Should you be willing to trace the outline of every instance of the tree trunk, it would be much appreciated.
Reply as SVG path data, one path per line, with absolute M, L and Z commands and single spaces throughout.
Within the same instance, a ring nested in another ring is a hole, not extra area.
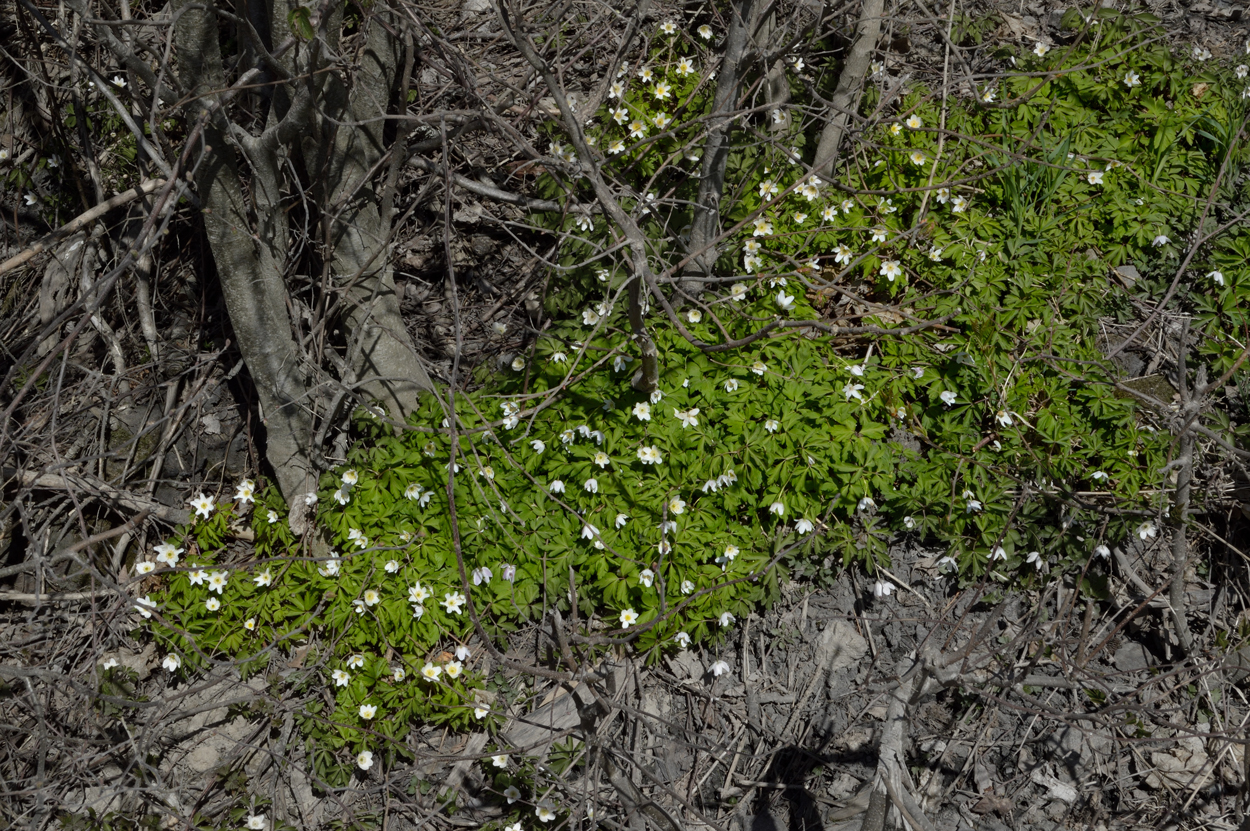
M 308 380 L 293 333 L 282 272 L 287 249 L 285 227 L 264 209 L 279 191 L 276 163 L 266 165 L 261 157 L 252 191 L 259 223 L 252 222 L 239 175 L 235 148 L 228 142 L 226 115 L 219 107 L 203 132 L 204 158 L 196 168 L 196 183 L 202 202 L 206 232 L 238 346 L 256 388 L 266 427 L 266 454 L 284 498 L 294 507 L 299 496 L 316 490 L 316 472 L 310 456 L 312 420 Z M 197 117 L 216 105 L 218 92 L 226 88 L 215 15 L 201 3 L 179 0 L 175 3 L 176 35 L 181 79 L 192 116 Z
M 680 288 L 695 297 L 703 290 L 705 280 L 710 276 L 718 254 L 716 241 L 720 234 L 720 201 L 723 194 L 732 125 L 737 103 L 739 84 L 739 66 L 745 54 L 755 11 L 755 0 L 740 0 L 732 7 L 732 17 L 726 43 L 726 51 L 718 74 L 712 114 L 709 120 L 709 130 L 703 153 L 700 183 L 694 211 L 689 247 L 693 257 L 683 271 Z
M 264 132 L 256 137 L 230 123 L 219 93 L 227 87 L 213 8 L 177 0 L 177 42 L 182 79 L 193 117 L 216 107 L 204 132 L 205 160 L 197 167 L 197 185 L 203 200 L 206 230 L 236 338 L 257 390 L 267 429 L 266 455 L 291 512 L 292 528 L 308 530 L 304 495 L 315 490 L 317 472 L 313 460 L 314 384 L 297 343 L 284 280 L 290 249 L 283 159 L 299 155 L 311 180 L 307 189 L 319 215 L 328 288 L 337 293 L 338 324 L 347 337 L 347 369 L 342 382 L 366 400 L 380 401 L 392 418 L 400 422 L 417 407 L 419 392 L 433 387 L 404 327 L 389 260 L 390 220 L 382 215 L 373 182 L 385 152 L 383 130 L 399 63 L 398 39 L 376 18 L 388 10 L 378 5 L 361 25 L 363 47 L 347 72 L 337 50 L 342 11 L 335 8 L 319 26 L 317 37 L 286 51 L 266 71 L 269 79 L 282 72 L 293 81 L 276 85 Z M 286 0 L 270 4 L 271 22 L 284 19 L 293 6 Z M 246 186 L 240 175 L 240 155 L 251 174 Z M 260 48 L 271 48 L 263 34 Z
M 311 130 L 300 143 L 306 167 L 314 179 L 314 197 L 323 210 L 323 230 L 329 250 L 328 265 L 335 287 L 342 291 L 343 326 L 353 340 L 347 361 L 355 378 L 346 379 L 362 397 L 380 402 L 397 421 L 416 409 L 419 392 L 432 389 L 431 379 L 418 359 L 402 319 L 389 256 L 391 225 L 381 211 L 381 197 L 372 184 L 385 153 L 382 115 L 388 112 L 401 58 L 400 43 L 382 21 L 370 16 L 364 23 L 364 48 L 357 60 L 350 87 L 340 72 L 319 72 L 321 62 L 334 63 L 342 56 L 315 53 L 311 75 L 320 86 L 316 98 L 319 104 Z M 339 22 L 334 18 L 325 27 L 330 53 L 337 52 Z
M 864 0 L 855 36 L 839 78 L 837 86 L 831 98 L 831 112 L 818 144 L 814 165 L 815 172 L 827 182 L 833 181 L 833 169 L 837 161 L 839 148 L 851 115 L 858 110 L 864 83 L 880 33 L 884 8 L 884 0 Z

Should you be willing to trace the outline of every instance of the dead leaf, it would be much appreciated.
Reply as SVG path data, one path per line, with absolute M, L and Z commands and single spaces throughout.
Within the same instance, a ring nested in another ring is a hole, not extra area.
M 996 812 L 1001 815 L 1005 815 L 1011 811 L 1013 807 L 1013 803 L 1008 797 L 993 795 L 991 794 L 984 797 L 977 802 L 971 807 L 971 811 L 977 814 L 982 815 L 992 812 Z
M 305 659 L 310 649 L 310 645 L 303 645 L 295 649 L 291 657 L 287 662 L 287 666 L 291 668 L 298 668 L 302 667 Z
M 1040 770 L 1034 770 L 1029 777 L 1033 782 L 1048 789 L 1050 798 L 1072 804 L 1077 800 L 1078 794 L 1075 788 Z
M 456 210 L 453 214 L 452 219 L 457 222 L 468 224 L 472 224 L 478 222 L 481 218 L 484 211 L 483 206 L 479 203 L 474 202 Z
M 1003 19 L 1003 24 L 1000 28 L 998 33 L 1006 39 L 1017 40 L 1023 39 L 1029 30 L 1021 16 L 1007 13 L 1000 11 L 1000 15 Z
M 1188 736 L 1177 741 L 1176 745 L 1167 752 L 1153 752 L 1150 757 L 1154 767 L 1146 776 L 1146 784 L 1151 787 L 1162 788 L 1167 784 L 1180 787 L 1192 787 L 1201 780 L 1204 770 L 1210 765 L 1211 761 L 1204 748 L 1204 740 L 1199 736 Z
M 1192 91 L 1195 98 L 1201 99 L 1206 93 L 1210 87 L 1209 83 L 1203 82 L 1199 82 L 1193 86 Z
M 992 796 L 993 794 L 993 780 L 990 769 L 985 765 L 982 759 L 978 757 L 974 763 L 973 776 L 978 792 Z

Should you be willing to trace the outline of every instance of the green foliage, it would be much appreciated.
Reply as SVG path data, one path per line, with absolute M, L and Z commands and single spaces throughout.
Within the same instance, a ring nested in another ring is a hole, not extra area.
M 288 23 L 293 33 L 304 40 L 311 40 L 315 35 L 315 31 L 311 23 L 311 10 L 306 7 L 300 6 L 292 9 L 288 14 Z
M 995 14 L 989 14 L 972 16 L 966 13 L 960 13 L 955 16 L 951 32 L 952 41 L 964 47 L 982 44 L 986 37 L 1001 25 L 1001 19 Z
M 1096 342 L 1100 318 L 1126 307 L 1108 268 L 1127 262 L 1167 274 L 1222 167 L 1229 182 L 1245 156 L 1233 140 L 1247 108 L 1226 71 L 1191 65 L 1142 40 L 1147 18 L 1101 14 L 1070 47 L 1016 56 L 1021 72 L 965 101 L 911 89 L 833 187 L 806 178 L 815 141 L 737 142 L 731 154 L 723 219 L 734 231 L 716 268 L 727 289 L 707 294 L 681 310 L 680 327 L 716 350 L 697 349 L 670 319 L 652 312 L 648 322 L 660 356 L 659 392 L 643 396 L 630 384 L 638 363 L 610 229 L 583 216 L 539 216 L 561 238 L 560 277 L 547 305 L 563 314 L 507 373 L 472 391 L 427 398 L 400 436 L 363 408 L 354 417 L 360 440 L 341 469 L 320 482 L 318 517 L 329 547 L 299 549 L 275 494 L 266 491 L 252 512 L 257 559 L 233 568 L 210 614 L 205 586 L 224 543 L 226 511 L 184 531 L 193 570 L 165 574 L 157 635 L 191 667 L 219 653 L 251 660 L 272 644 L 293 650 L 317 631 L 326 653 L 309 656 L 297 683 L 331 692 L 299 714 L 319 778 L 342 787 L 365 762 L 387 765 L 403 750 L 392 743 L 416 720 L 461 728 L 493 722 L 482 681 L 451 650 L 480 633 L 492 641 L 552 610 L 655 656 L 693 641 L 722 639 L 733 620 L 776 598 L 784 573 L 827 580 L 840 564 L 879 574 L 891 541 L 904 533 L 945 549 L 944 574 L 1028 585 L 1071 572 L 1094 597 L 1107 592 L 1100 552 L 1129 534 L 1155 535 L 1170 445 L 1116 392 Z M 691 62 L 703 47 L 680 34 L 653 43 L 645 84 L 634 69 L 588 134 L 652 244 L 656 263 L 676 263 L 697 184 L 688 156 L 710 104 L 710 85 Z M 1238 229 L 1199 249 L 1181 298 L 1195 310 L 1203 355 L 1217 372 L 1232 368 L 1246 341 L 1250 234 Z M 542 195 L 593 200 L 570 166 L 578 160 L 556 135 Z M 528 780 L 512 770 L 496 777 L 500 791 Z M 746 124 L 764 131 L 772 119 L 762 112 Z M 928 321 L 906 336 L 888 331 Z

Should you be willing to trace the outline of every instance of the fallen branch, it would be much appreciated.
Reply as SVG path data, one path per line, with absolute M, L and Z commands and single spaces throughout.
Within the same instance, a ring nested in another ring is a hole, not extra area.
M 150 179 L 101 203 L 76 217 L 68 223 L 46 235 L 31 246 L 0 264 L 0 275 L 19 267 L 47 249 L 56 242 L 81 230 L 114 209 L 128 204 L 143 196 L 148 195 L 166 184 L 166 179 Z
M 1194 650 L 1194 640 L 1188 626 L 1185 593 L 1185 575 L 1190 553 L 1187 535 L 1196 439 L 1194 431 L 1187 428 L 1194 423 L 1202 408 L 1202 394 L 1206 388 L 1206 369 L 1201 364 L 1198 368 L 1196 383 L 1191 390 L 1187 376 L 1187 359 L 1189 320 L 1185 319 L 1182 326 L 1178 348 L 1177 379 L 1181 401 L 1181 416 L 1183 425 L 1179 438 L 1177 455 L 1172 464 L 1178 468 L 1175 491 L 1173 495 L 1171 517 L 1173 522 L 1171 551 L 1173 559 L 1173 571 L 1169 589 L 1169 604 L 1178 639 L 1184 655 L 1191 656 Z
M 506 191 L 496 187 L 479 182 L 453 172 L 448 176 L 457 186 L 476 194 L 501 202 L 518 206 L 528 210 L 561 212 L 565 210 L 565 206 L 557 202 L 528 197 Z M 419 157 L 409 158 L 408 164 L 421 170 L 441 176 L 444 172 L 441 165 Z
M 14 602 L 32 606 L 57 602 L 64 603 L 88 601 L 115 597 L 117 593 L 110 589 L 101 589 L 92 591 L 62 592 L 47 594 L 0 590 L 0 602 Z
M 32 472 L 17 472 L 10 468 L 2 470 L 3 478 L 15 477 L 20 486 L 30 489 L 85 491 L 107 502 L 135 511 L 146 512 L 170 524 L 184 524 L 190 521 L 191 514 L 189 510 L 169 507 L 115 488 L 96 478 L 79 474 L 39 474 Z

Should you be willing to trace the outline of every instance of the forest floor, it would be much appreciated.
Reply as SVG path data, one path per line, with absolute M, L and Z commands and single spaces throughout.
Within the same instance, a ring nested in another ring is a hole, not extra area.
M 1216 640 L 1243 626 L 1245 563 L 1190 575 L 1191 625 L 1206 647 L 1182 663 L 1159 590 L 1171 579 L 1163 538 L 1128 547 L 1101 602 L 1061 579 L 1032 593 L 958 590 L 939 575 L 938 552 L 901 537 L 890 550 L 892 594 L 880 598 L 858 573 L 833 566 L 824 580 L 786 583 L 780 603 L 740 622 L 732 638 L 713 649 L 695 648 L 651 663 L 627 652 L 615 655 L 604 670 L 620 714 L 601 734 L 638 762 L 637 786 L 658 803 L 682 807 L 682 828 L 858 829 L 897 684 L 925 648 L 983 656 L 964 668 L 977 686 L 933 689 L 911 702 L 906 761 L 918 801 L 935 829 L 1237 828 L 1245 806 L 1250 708 L 1242 687 L 1250 657 L 1221 655 Z M 39 761 L 50 780 L 39 797 L 58 812 L 150 811 L 171 828 L 194 813 L 207 822 L 235 828 L 240 779 L 264 783 L 273 812 L 303 829 L 370 818 L 382 827 L 477 827 L 507 815 L 481 758 L 495 737 L 425 727 L 408 739 L 420 762 L 387 770 L 388 793 L 408 794 L 402 809 L 353 787 L 327 794 L 316 787 L 294 723 L 306 701 L 286 684 L 300 677 L 302 654 L 249 683 L 228 669 L 170 687 L 151 643 L 135 638 L 128 625 L 85 606 L 70 612 L 11 599 L 0 608 L 0 655 L 7 665 L 88 673 L 110 658 L 135 671 L 142 709 L 121 711 L 96 697 L 94 677 L 48 688 L 38 724 L 7 722 L 44 747 Z M 188 333 L 184 359 L 191 391 L 170 442 L 154 505 L 184 512 L 188 496 L 201 486 L 227 486 L 258 470 L 252 407 L 228 364 Z M 456 204 L 462 236 L 452 248 L 465 285 L 459 302 L 471 329 L 463 357 L 470 366 L 504 359 L 522 346 L 532 312 L 525 303 L 545 278 L 534 257 L 481 222 L 481 203 Z M 415 231 L 399 244 L 399 271 L 412 331 L 442 379 L 450 379 L 441 239 Z M 540 756 L 579 723 L 577 692 L 537 679 L 498 690 L 510 721 L 500 735 Z M 1236 3 L 1156 3 L 1161 35 L 1181 49 L 1200 44 L 1219 57 L 1244 53 L 1249 29 Z M 1064 3 L 973 3 L 968 18 L 982 23 L 984 42 L 1024 44 L 1057 39 Z M 943 20 L 895 16 L 885 36 L 891 70 L 941 65 Z M 605 781 L 565 776 L 574 822 L 588 828 L 587 806 L 601 818 L 621 819 L 619 792 Z M 547 663 L 551 644 L 536 627 L 513 635 L 508 654 L 530 663 Z M 115 415 L 117 441 L 140 431 L 149 414 L 137 407 Z M 1045 630 L 1045 653 L 1021 651 L 1018 640 L 1030 625 Z M 0 675 L 0 696 L 41 676 L 33 669 Z M 37 575 L 5 581 L 13 596 L 42 590 Z M 127 756 L 98 740 L 99 730 L 135 751 Z M 1210 582 L 1203 575 L 1238 570 L 1242 578 Z M 189 289 L 186 329 L 199 325 Z M 443 809 L 449 793 L 459 808 Z

